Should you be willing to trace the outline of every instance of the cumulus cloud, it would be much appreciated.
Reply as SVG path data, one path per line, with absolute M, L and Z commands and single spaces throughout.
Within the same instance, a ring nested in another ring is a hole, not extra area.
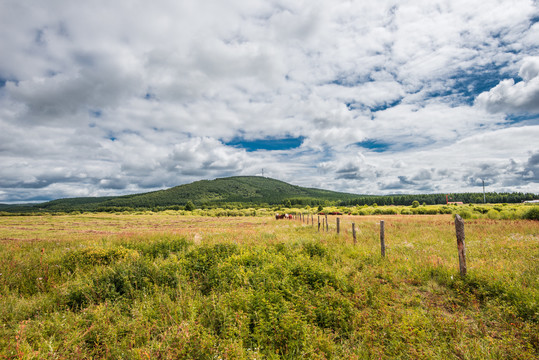
M 206 178 L 234 175 L 265 175 L 300 185 L 360 193 L 377 193 L 474 190 L 477 177 L 489 175 L 496 190 L 536 191 L 537 182 L 533 133 L 537 134 L 539 59 L 534 55 L 539 44 L 536 4 L 532 0 L 502 1 L 420 1 L 338 2 L 302 1 L 287 4 L 281 1 L 159 1 L 151 7 L 144 1 L 97 1 L 81 3 L 4 1 L 0 5 L 0 29 L 5 38 L 0 44 L 0 153 L 0 201 L 36 200 L 70 196 L 114 195 L 164 188 Z M 301 146 L 292 149 L 250 151 L 225 144 L 234 139 L 248 140 L 302 138 Z M 506 121 L 508 114 L 524 112 L 530 119 L 525 124 Z
M 518 113 L 525 112 L 539 112 L 539 57 L 530 57 L 524 59 L 518 74 L 522 81 L 517 82 L 513 79 L 505 79 L 492 89 L 479 95 L 476 100 L 476 104 L 487 109 L 490 112 L 514 112 Z
M 234 173 L 240 172 L 245 165 L 247 158 L 244 150 L 239 150 L 225 146 L 220 142 L 214 139 L 208 138 L 195 138 L 181 144 L 176 145 L 169 157 L 167 164 L 168 168 L 181 174 L 192 175 L 208 175 L 208 171 L 214 171 Z

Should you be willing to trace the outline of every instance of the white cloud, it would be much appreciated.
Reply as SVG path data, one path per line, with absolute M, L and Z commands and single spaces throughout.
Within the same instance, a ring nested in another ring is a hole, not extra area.
M 63 1 L 25 2 L 8 0 L 0 3 L 0 29 L 5 36 L 0 45 L 0 155 L 2 165 L 0 201 L 53 198 L 66 196 L 119 194 L 168 187 L 200 179 L 239 174 L 264 174 L 301 185 L 356 192 L 433 191 L 460 188 L 463 178 L 473 179 L 480 164 L 489 164 L 501 174 L 494 183 L 500 189 L 537 191 L 536 167 L 526 165 L 534 152 L 528 134 L 536 135 L 539 98 L 538 24 L 530 20 L 539 16 L 535 1 L 382 1 L 374 3 L 343 1 L 207 1 L 203 2 L 162 0 L 154 3 L 131 1 L 68 3 Z M 302 147 L 293 150 L 249 152 L 223 144 L 235 138 L 252 139 L 303 137 Z M 526 128 L 509 128 L 508 112 L 529 114 Z M 385 146 L 384 150 L 363 148 L 356 144 L 369 139 Z M 460 157 L 458 161 L 444 155 L 446 151 Z M 474 189 L 470 182 L 461 189 Z
M 522 81 L 515 83 L 514 79 L 505 79 L 492 89 L 479 95 L 476 101 L 478 105 L 485 108 L 491 112 L 539 112 L 539 57 L 529 57 L 524 59 L 518 74 Z

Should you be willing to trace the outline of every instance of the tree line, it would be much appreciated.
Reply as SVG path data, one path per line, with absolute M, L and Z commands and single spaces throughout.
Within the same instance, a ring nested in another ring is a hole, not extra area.
M 485 199 L 487 203 L 520 203 L 527 200 L 532 200 L 536 198 L 536 195 L 532 193 L 523 193 L 519 192 L 511 193 L 503 193 L 490 192 L 486 193 L 465 193 L 443 194 L 427 194 L 405 195 L 366 196 L 362 196 L 348 200 L 341 200 L 339 203 L 340 206 L 354 206 L 371 205 L 375 204 L 380 205 L 399 205 L 410 206 L 415 201 L 429 205 L 446 204 L 446 199 L 451 202 L 476 203 L 483 203 Z

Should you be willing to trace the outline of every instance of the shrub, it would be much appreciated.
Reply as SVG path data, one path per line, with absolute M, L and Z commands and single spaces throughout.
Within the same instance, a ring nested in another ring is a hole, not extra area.
M 463 219 L 468 219 L 472 218 L 472 213 L 468 210 L 462 209 L 457 212 Z
M 490 209 L 486 207 L 474 207 L 473 211 L 478 212 L 476 213 L 487 214 Z
M 539 206 L 534 206 L 534 207 L 525 212 L 523 216 L 524 219 L 533 220 L 539 221 Z
M 515 217 L 515 216 L 514 212 L 508 210 L 504 210 L 500 212 L 499 216 L 500 218 L 505 220 L 514 219 Z
M 192 201 L 188 201 L 185 206 L 185 210 L 188 211 L 192 211 L 196 209 L 196 208 Z
M 488 211 L 487 216 L 490 219 L 499 219 L 500 215 L 499 212 L 493 209 L 492 209 Z
M 444 207 L 439 208 L 439 213 L 442 214 L 452 214 L 453 212 L 453 211 L 450 207 L 446 206 L 442 206 Z
M 72 271 L 79 266 L 87 266 L 108 265 L 114 262 L 122 260 L 134 260 L 138 258 L 140 254 L 135 250 L 128 249 L 122 246 L 115 248 L 88 247 L 80 250 L 71 251 L 64 256 L 61 262 L 66 268 Z
M 160 238 L 160 239 L 146 243 L 147 242 L 138 242 L 132 245 L 125 245 L 137 250 L 144 256 L 148 256 L 151 258 L 155 258 L 160 257 L 167 258 L 171 253 L 175 253 L 185 251 L 189 247 L 190 243 L 184 238 Z
M 311 257 L 316 256 L 323 257 L 326 255 L 327 251 L 326 247 L 322 245 L 318 242 L 307 242 L 303 244 L 303 251 Z

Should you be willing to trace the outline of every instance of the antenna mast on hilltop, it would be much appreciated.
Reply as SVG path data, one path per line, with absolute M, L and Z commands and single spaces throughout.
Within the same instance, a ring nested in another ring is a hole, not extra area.
M 264 177 L 264 168 L 262 168 L 262 177 Z

